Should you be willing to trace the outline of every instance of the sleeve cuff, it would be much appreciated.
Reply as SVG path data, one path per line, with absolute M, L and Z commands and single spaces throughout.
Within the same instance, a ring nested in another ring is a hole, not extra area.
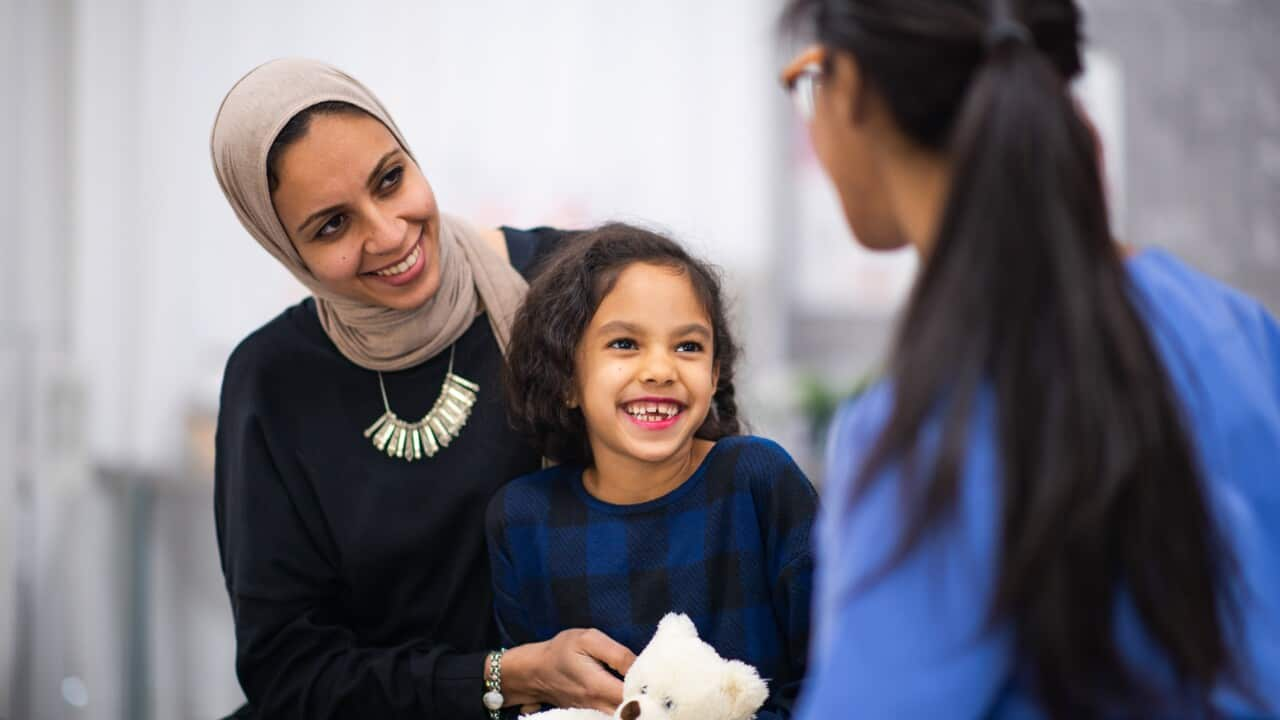
M 427 707 L 436 709 L 438 718 L 457 718 L 461 720 L 487 720 L 488 715 L 483 706 L 482 697 L 484 693 L 483 668 L 487 652 L 452 654 L 440 654 L 435 660 L 433 674 L 420 687 L 420 691 L 424 690 L 431 696 L 424 699 Z

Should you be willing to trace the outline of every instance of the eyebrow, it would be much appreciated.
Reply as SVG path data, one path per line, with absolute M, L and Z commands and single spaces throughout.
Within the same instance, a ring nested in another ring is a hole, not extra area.
M 644 334 L 641 328 L 634 324 L 623 321 L 612 321 L 600 327 L 598 333 L 621 332 L 638 335 Z M 701 323 L 691 323 L 675 329 L 673 335 L 679 336 L 690 335 L 697 335 L 711 340 L 712 334 L 707 326 Z
M 366 186 L 373 186 L 389 160 L 399 152 L 400 148 L 396 147 L 389 151 L 380 158 L 366 181 Z M 300 233 L 309 225 L 316 220 L 342 208 L 342 204 L 337 204 L 317 211 L 308 216 L 297 228 L 296 232 Z

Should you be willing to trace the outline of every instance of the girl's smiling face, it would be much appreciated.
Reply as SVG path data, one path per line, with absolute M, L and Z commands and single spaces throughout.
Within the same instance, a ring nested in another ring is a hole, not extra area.
M 706 418 L 715 389 L 717 374 L 713 359 L 713 326 L 687 275 L 676 267 L 636 262 L 620 272 L 611 291 L 601 301 L 585 331 L 575 353 L 575 392 L 569 401 L 582 409 L 595 463 L 614 461 L 664 462 L 681 452 L 692 453 L 694 435 Z
M 308 270 L 332 293 L 366 304 L 404 310 L 420 307 L 439 289 L 439 215 L 431 188 L 415 163 L 381 122 L 360 112 L 313 115 L 305 134 L 284 150 L 278 168 L 279 185 L 271 194 L 276 212 Z

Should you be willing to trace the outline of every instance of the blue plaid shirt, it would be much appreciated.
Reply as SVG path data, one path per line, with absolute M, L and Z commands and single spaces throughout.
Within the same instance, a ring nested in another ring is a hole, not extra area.
M 503 641 L 509 645 L 546 640 L 567 628 L 597 628 L 639 654 L 666 612 L 684 612 L 695 622 L 701 637 L 725 657 L 753 664 L 770 684 L 770 697 L 758 718 L 789 718 L 806 663 L 812 579 L 810 532 L 818 503 L 813 487 L 788 454 L 774 442 L 746 435 L 719 440 L 693 475 L 677 489 L 658 499 L 635 505 L 613 505 L 589 496 L 582 483 L 582 467 L 557 466 L 509 482 L 490 502 L 486 525 L 495 593 L 496 616 Z

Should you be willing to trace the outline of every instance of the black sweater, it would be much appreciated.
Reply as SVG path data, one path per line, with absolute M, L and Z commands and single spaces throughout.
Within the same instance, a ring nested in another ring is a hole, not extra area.
M 250 704 L 237 715 L 276 719 L 369 718 L 458 719 L 486 717 L 481 703 L 483 654 L 497 646 L 483 517 L 489 497 L 508 480 L 538 468 L 539 456 L 508 426 L 500 386 L 501 357 L 486 316 L 479 316 L 456 343 L 455 372 L 481 385 L 478 401 L 460 437 L 434 457 L 410 462 L 380 454 L 361 432 L 384 412 L 376 374 L 345 360 L 322 330 L 312 298 L 290 308 L 244 340 L 232 354 L 225 369 L 217 428 L 214 501 L 218 543 L 237 634 L 237 674 Z M 440 391 L 450 356 L 446 351 L 414 368 L 383 374 L 391 409 L 413 421 L 428 412 Z M 524 232 L 504 228 L 513 263 L 527 278 L 560 234 L 547 228 Z

